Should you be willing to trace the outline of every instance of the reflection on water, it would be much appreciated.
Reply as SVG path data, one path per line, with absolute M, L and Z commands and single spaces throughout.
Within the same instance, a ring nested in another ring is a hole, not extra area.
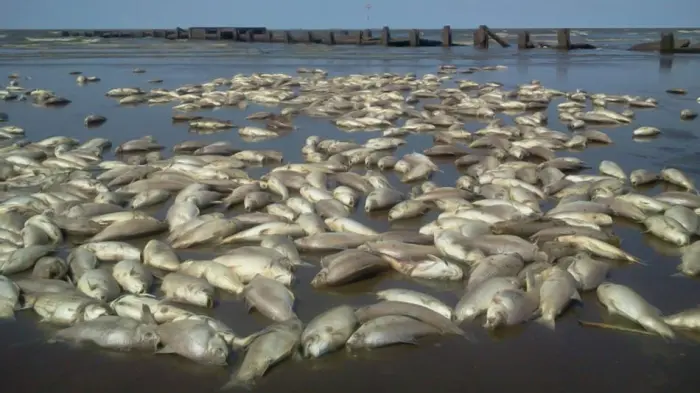
M 659 67 L 662 72 L 667 72 L 671 70 L 673 66 L 674 56 L 672 55 L 660 55 L 659 58 Z
M 65 134 L 81 140 L 96 137 L 109 138 L 115 145 L 148 134 L 167 147 L 186 140 L 227 141 L 239 148 L 282 150 L 287 162 L 300 161 L 302 144 L 307 136 L 364 141 L 377 134 L 340 132 L 325 119 L 301 117 L 294 120 L 298 129 L 281 138 L 251 143 L 231 131 L 213 134 L 191 134 L 186 127 L 172 124 L 170 105 L 125 107 L 103 96 L 108 89 L 126 86 L 148 88 L 147 79 L 163 79 L 162 88 L 172 89 L 187 83 L 199 83 L 240 73 L 267 72 L 293 73 L 297 67 L 324 68 L 332 75 L 390 72 L 423 74 L 436 72 L 439 64 L 455 64 L 459 69 L 500 64 L 511 67 L 503 71 L 453 75 L 453 80 L 500 81 L 508 88 L 535 79 L 554 89 L 651 96 L 659 99 L 659 110 L 637 110 L 634 124 L 603 129 L 613 140 L 614 144 L 559 154 L 580 157 L 595 169 L 600 160 L 614 158 L 627 172 L 640 168 L 657 171 L 669 165 L 694 168 L 700 145 L 694 143 L 698 122 L 681 122 L 677 114 L 700 94 L 700 59 L 691 56 L 670 58 L 673 68 L 656 54 L 620 53 L 491 50 L 479 52 L 469 48 L 374 48 L 334 47 L 322 52 L 298 46 L 266 45 L 264 54 L 251 46 L 227 44 L 222 48 L 196 47 L 189 53 L 173 46 L 106 50 L 65 48 L 60 55 L 37 61 L 38 51 L 25 50 L 21 56 L 10 55 L 6 48 L 0 50 L 0 73 L 17 72 L 32 79 L 20 82 L 30 88 L 47 88 L 74 101 L 64 108 L 50 110 L 19 102 L 0 102 L 14 124 L 24 127 L 30 140 Z M 475 343 L 454 337 L 425 340 L 418 345 L 352 353 L 342 351 L 317 361 L 290 361 L 273 369 L 254 390 L 261 392 L 332 391 L 340 393 L 363 391 L 421 392 L 559 392 L 576 393 L 632 391 L 636 393 L 697 391 L 700 354 L 695 341 L 683 338 L 673 344 L 654 337 L 579 327 L 577 320 L 600 321 L 608 318 L 592 292 L 563 316 L 554 332 L 534 323 L 490 335 L 481 328 L 482 320 L 464 325 L 476 338 Z M 98 350 L 46 344 L 44 339 L 55 329 L 38 323 L 30 312 L 19 312 L 16 322 L 0 322 L 0 378 L 11 392 L 217 392 L 241 357 L 233 355 L 230 368 L 208 368 L 168 355 L 107 354 Z M 699 281 L 675 277 L 679 248 L 642 234 L 638 225 L 616 219 L 614 229 L 626 250 L 643 257 L 644 264 L 621 264 L 611 272 L 610 280 L 631 286 L 666 313 L 697 305 L 700 289 Z M 298 269 L 294 288 L 299 316 L 305 321 L 341 302 L 357 306 L 375 301 L 374 291 L 395 287 L 423 290 L 454 306 L 462 292 L 458 284 L 425 283 L 390 274 L 330 291 L 312 289 L 308 284 L 318 268 Z M 257 330 L 269 323 L 256 313 L 248 313 L 241 300 L 226 296 L 212 313 L 243 335 Z M 368 216 L 359 211 L 353 217 L 378 230 L 415 228 L 436 215 L 408 222 L 387 223 L 385 214 Z M 243 110 L 231 108 L 201 112 L 242 126 L 255 124 L 244 118 L 264 108 L 252 104 Z M 428 135 L 409 136 L 396 155 L 423 150 L 432 142 Z M 642 124 L 669 131 L 643 143 L 634 142 L 631 131 Z M 458 173 L 448 161 L 432 180 L 439 185 L 453 185 Z M 103 78 L 100 82 L 79 87 L 69 72 L 77 70 Z M 87 130 L 81 122 L 88 113 L 98 113 L 110 119 L 101 127 Z M 183 258 L 210 258 L 216 250 L 206 249 L 182 252 Z M 556 104 L 548 112 L 551 129 L 568 132 L 557 119 Z M 680 86 L 692 92 L 687 97 L 666 95 L 665 89 Z M 658 186 L 634 191 L 655 194 L 664 187 Z M 484 126 L 476 121 L 464 125 L 471 132 Z M 270 169 L 261 167 L 249 171 L 256 177 Z M 316 262 L 322 255 L 303 255 L 306 261 Z M 146 68 L 147 74 L 132 74 L 134 67 Z M 454 87 L 454 81 L 447 81 L 444 87 Z

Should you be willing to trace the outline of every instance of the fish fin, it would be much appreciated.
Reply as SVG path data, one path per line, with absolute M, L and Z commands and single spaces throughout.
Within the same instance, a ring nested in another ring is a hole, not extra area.
M 525 282 L 525 286 L 526 292 L 529 292 L 535 289 L 537 285 L 535 276 L 534 275 L 531 271 L 527 271 L 529 272 L 526 272 Z
M 171 354 L 176 353 L 174 349 L 172 349 L 169 345 L 168 347 L 167 345 L 158 350 L 154 353 L 159 354 Z
M 298 349 L 293 350 L 292 355 L 291 357 L 293 361 L 297 362 L 305 360 L 305 359 L 300 349 L 296 348 Z
M 142 312 L 141 319 L 142 323 L 150 325 L 157 325 L 157 322 L 155 318 L 151 312 L 149 307 L 145 304 L 143 304 L 142 307 Z
M 255 382 L 251 380 L 242 380 L 235 378 L 232 378 L 225 384 L 219 389 L 223 391 L 231 390 L 235 388 L 242 389 L 248 391 L 252 390 L 255 384 Z
M 534 321 L 544 326 L 551 330 L 555 330 L 555 320 L 552 318 L 539 317 Z
M 478 341 L 474 335 L 472 333 L 464 331 L 460 329 L 462 331 L 459 333 L 458 334 L 466 340 L 473 343 L 479 342 Z
M 582 299 L 580 294 L 577 289 L 572 295 L 571 298 L 572 300 L 576 300 L 578 302 L 582 302 Z
M 250 302 L 246 301 L 244 302 L 245 304 L 246 310 L 249 314 L 250 313 L 256 308 Z
M 150 266 L 146 266 L 153 276 L 161 280 L 165 277 L 166 274 L 162 271 L 161 270 Z
M 431 254 L 426 254 L 427 258 L 433 261 L 437 262 L 441 262 L 445 264 L 446 265 L 448 265 L 447 261 L 435 255 Z
M 311 267 L 315 267 L 317 266 L 311 263 L 302 261 L 299 261 L 292 266 L 297 267 L 307 268 Z

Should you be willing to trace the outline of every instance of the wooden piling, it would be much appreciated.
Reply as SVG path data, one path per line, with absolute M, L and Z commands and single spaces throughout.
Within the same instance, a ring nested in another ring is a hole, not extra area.
M 250 43 L 252 43 L 255 41 L 254 36 L 254 31 L 251 29 L 250 29 L 246 31 L 246 41 Z
M 570 31 L 568 28 L 566 29 L 558 29 L 557 32 L 557 49 L 565 50 L 569 50 L 571 48 Z
M 365 32 L 363 31 L 359 31 L 356 37 L 357 37 L 356 45 L 362 45 L 364 37 Z
M 416 29 L 413 29 L 409 30 L 409 46 L 413 47 L 417 47 L 420 46 L 420 31 Z
M 369 39 L 373 37 L 372 30 L 368 29 L 365 29 L 363 32 L 363 37 L 367 39 Z
M 291 33 L 288 31 L 284 31 L 284 42 L 288 44 L 290 44 L 294 42 Z
M 189 29 L 189 37 L 192 39 L 205 39 L 206 37 L 206 28 L 193 27 Z M 163 36 L 167 36 L 167 33 L 164 33 Z
M 478 28 L 482 30 L 489 36 L 487 37 L 489 37 L 495 41 L 500 45 L 505 48 L 510 46 L 510 44 L 504 40 L 499 36 L 491 31 L 486 25 L 482 25 Z
M 442 30 L 441 39 L 442 37 L 442 46 L 446 47 L 450 47 L 453 45 L 452 36 L 451 26 L 449 25 L 445 25 Z
M 473 38 L 473 43 L 475 48 L 482 49 L 488 49 L 489 45 L 489 37 L 485 29 L 481 25 L 481 27 L 474 31 Z
M 235 29 L 227 28 L 220 28 L 222 29 L 218 29 L 218 37 L 216 37 L 220 40 L 232 40 L 234 37 L 234 33 Z
M 308 43 L 312 43 L 314 42 L 314 38 L 313 33 L 312 31 L 307 31 L 306 34 L 306 39 Z
M 518 34 L 518 48 L 521 49 L 531 49 L 533 46 L 531 42 L 530 41 L 530 33 L 526 31 L 523 31 Z
M 391 36 L 389 27 L 385 25 L 382 29 L 381 36 L 381 44 L 384 46 L 388 46 L 391 40 Z
M 675 40 L 674 33 L 670 32 L 666 33 L 662 33 L 661 35 L 660 50 L 661 53 L 671 53 L 676 49 L 675 46 Z
M 335 45 L 336 43 L 335 37 L 335 33 L 332 31 L 328 31 L 326 37 L 325 43 L 328 45 Z

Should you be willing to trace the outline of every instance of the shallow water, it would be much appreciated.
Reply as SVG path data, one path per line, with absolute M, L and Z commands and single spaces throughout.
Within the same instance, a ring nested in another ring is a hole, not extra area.
M 302 141 L 308 136 L 365 141 L 377 133 L 343 133 L 325 119 L 295 118 L 298 129 L 285 137 L 260 143 L 244 143 L 235 131 L 206 135 L 188 133 L 186 126 L 172 124 L 170 105 L 123 107 L 103 95 L 110 88 L 129 86 L 152 87 L 145 80 L 158 78 L 166 81 L 157 87 L 171 88 L 237 74 L 292 72 L 299 66 L 328 69 L 330 76 L 353 73 L 414 72 L 419 75 L 436 72 L 439 64 L 450 63 L 462 67 L 504 64 L 508 70 L 454 76 L 458 79 L 504 82 L 506 88 L 537 79 L 548 87 L 564 90 L 582 89 L 592 92 L 654 96 L 660 101 L 657 110 L 638 110 L 631 126 L 608 129 L 614 145 L 593 146 L 582 152 L 559 152 L 581 157 L 595 168 L 601 159 L 614 159 L 628 172 L 640 168 L 658 170 L 671 166 L 687 171 L 698 181 L 698 169 L 700 121 L 685 122 L 678 119 L 681 108 L 700 109 L 694 99 L 700 95 L 700 57 L 678 55 L 662 59 L 658 55 L 617 51 L 564 53 L 537 51 L 523 52 L 495 49 L 485 53 L 466 48 L 379 49 L 373 48 L 231 44 L 218 49 L 204 42 L 192 51 L 164 51 L 154 58 L 150 50 L 134 48 L 121 52 L 94 50 L 43 57 L 40 50 L 28 52 L 1 51 L 0 75 L 17 72 L 32 79 L 20 81 L 23 86 L 51 89 L 74 102 L 60 109 L 35 108 L 29 102 L 0 102 L 0 111 L 10 114 L 10 123 L 25 128 L 30 141 L 63 134 L 83 140 L 98 136 L 111 139 L 114 145 L 149 134 L 167 147 L 188 139 L 225 140 L 243 148 L 280 149 L 288 162 L 300 162 Z M 698 342 L 687 336 L 671 343 L 657 337 L 583 328 L 576 320 L 610 320 L 592 294 L 586 294 L 583 305 L 575 306 L 558 321 L 555 333 L 535 323 L 489 335 L 476 322 L 465 326 L 478 340 L 473 343 L 453 336 L 421 341 L 419 346 L 404 346 L 351 354 L 344 351 L 313 361 L 288 361 L 272 370 L 254 389 L 260 392 L 334 391 L 343 392 L 391 390 L 405 392 L 497 392 L 515 390 L 530 392 L 637 392 L 695 392 L 700 381 L 696 368 L 700 358 Z M 32 312 L 18 312 L 16 322 L 0 322 L 0 377 L 8 391 L 25 392 L 148 392 L 215 392 L 227 379 L 231 369 L 202 367 L 177 357 L 116 353 L 44 343 L 53 328 L 38 323 Z M 644 265 L 628 265 L 612 271 L 610 280 L 631 286 L 666 314 L 698 305 L 700 282 L 691 279 L 671 277 L 679 261 L 677 248 L 642 234 L 640 226 L 619 222 L 615 227 L 625 250 L 642 258 Z M 304 322 L 330 307 L 343 303 L 358 305 L 374 302 L 371 292 L 396 286 L 426 291 L 454 306 L 461 294 L 453 286 L 427 285 L 390 275 L 331 290 L 314 290 L 308 285 L 317 268 L 298 269 L 294 288 L 297 313 Z M 255 314 L 248 315 L 242 302 L 226 295 L 212 313 L 242 334 L 255 331 L 269 323 Z M 245 110 L 227 108 L 206 114 L 242 125 L 256 124 L 245 120 L 246 115 L 264 109 L 252 104 Z M 660 127 L 664 134 L 642 144 L 632 140 L 632 129 L 640 125 Z M 409 136 L 396 155 L 430 147 L 430 136 Z M 452 165 L 443 165 L 444 172 L 434 174 L 434 183 L 452 186 L 458 174 Z M 75 70 L 102 78 L 101 82 L 79 87 L 69 72 Z M 389 227 L 383 215 L 367 217 L 361 211 L 354 216 L 381 231 Z M 93 112 L 109 118 L 102 127 L 90 129 L 83 127 L 83 118 Z M 550 128 L 566 130 L 556 119 L 556 101 L 550 107 Z M 688 96 L 667 95 L 664 89 L 680 86 L 689 90 Z M 210 250 L 181 252 L 182 257 L 212 255 Z M 394 228 L 420 226 L 420 222 L 394 223 Z M 482 126 L 477 122 L 465 124 L 467 130 L 474 131 Z M 132 74 L 135 67 L 147 68 L 146 74 Z M 235 367 L 241 355 L 233 354 L 230 363 Z M 258 175 L 266 169 L 254 169 L 251 174 Z M 659 193 L 661 185 L 648 192 Z

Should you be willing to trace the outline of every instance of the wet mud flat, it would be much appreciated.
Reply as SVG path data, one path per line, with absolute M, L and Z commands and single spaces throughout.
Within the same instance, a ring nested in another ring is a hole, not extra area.
M 418 344 L 349 353 L 343 350 L 315 360 L 289 360 L 271 370 L 253 389 L 262 392 L 390 389 L 411 392 L 503 391 L 515 389 L 527 392 L 613 392 L 621 389 L 638 392 L 696 392 L 700 378 L 695 370 L 700 358 L 696 337 L 680 335 L 677 341 L 667 342 L 658 337 L 579 327 L 578 320 L 601 321 L 630 326 L 627 321 L 609 318 L 593 294 L 585 294 L 582 305 L 575 305 L 558 320 L 555 332 L 533 323 L 488 334 L 481 326 L 481 319 L 462 326 L 476 337 L 475 343 L 449 336 L 420 340 Z M 64 61 L 42 64 L 0 64 L 0 75 L 15 72 L 33 76 L 30 84 L 52 89 L 74 100 L 69 107 L 53 110 L 16 103 L 0 103 L 14 123 L 26 128 L 28 140 L 63 134 L 83 141 L 96 136 L 108 138 L 116 145 L 130 139 L 152 134 L 165 147 L 189 139 L 226 140 L 246 148 L 281 150 L 287 162 L 300 162 L 302 141 L 310 135 L 363 142 L 377 133 L 344 133 L 325 120 L 300 117 L 294 121 L 299 129 L 280 139 L 251 144 L 242 141 L 235 131 L 206 135 L 190 134 L 186 127 L 170 124 L 170 107 L 120 107 L 102 95 L 115 86 L 145 85 L 144 79 L 163 78 L 166 89 L 239 73 L 264 72 L 292 72 L 300 64 L 323 68 L 334 74 L 385 72 L 432 73 L 445 59 L 429 58 L 413 65 L 407 60 L 362 63 L 362 61 L 280 60 L 254 65 L 240 61 L 232 66 L 216 62 L 144 61 L 140 59 L 116 59 L 112 62 Z M 594 164 L 605 158 L 617 161 L 626 171 L 641 168 L 658 171 L 670 165 L 682 169 L 698 180 L 698 122 L 681 122 L 677 115 L 681 108 L 693 107 L 695 94 L 684 97 L 666 96 L 663 90 L 679 86 L 698 93 L 699 83 L 690 77 L 689 67 L 700 64 L 685 63 L 670 73 L 659 72 L 657 60 L 600 59 L 596 65 L 576 57 L 540 59 L 482 61 L 507 65 L 509 70 L 464 76 L 477 82 L 498 81 L 510 86 L 538 78 L 548 87 L 656 96 L 661 104 L 657 110 L 636 110 L 635 125 L 647 125 L 670 131 L 646 143 L 636 143 L 631 136 L 632 125 L 607 130 L 615 144 L 566 153 Z M 26 392 L 129 391 L 216 392 L 241 360 L 240 353 L 232 353 L 228 369 L 199 366 L 176 356 L 115 353 L 86 347 L 79 348 L 45 342 L 55 328 L 40 324 L 32 311 L 21 311 L 14 322 L 0 322 L 0 374 L 9 390 Z M 629 265 L 612 271 L 612 281 L 631 286 L 667 314 L 698 305 L 700 283 L 695 279 L 672 277 L 679 260 L 678 248 L 641 233 L 641 226 L 620 220 L 613 225 L 624 249 L 642 258 L 644 265 Z M 308 285 L 318 268 L 297 269 L 294 289 L 297 314 L 305 323 L 321 312 L 340 304 L 358 306 L 375 302 L 374 291 L 391 288 L 406 288 L 427 292 L 453 306 L 461 296 L 461 287 L 410 280 L 393 273 L 339 288 L 316 290 Z M 241 334 L 253 333 L 269 323 L 231 295 L 223 295 L 211 313 Z M 248 113 L 269 109 L 252 104 L 244 110 L 228 109 L 202 113 L 245 125 Z M 425 149 L 433 143 L 428 135 L 410 135 L 394 156 Z M 390 228 L 384 215 L 366 215 L 360 211 L 351 216 L 379 231 Z M 75 69 L 102 77 L 101 83 L 78 87 L 67 73 Z M 448 163 L 431 180 L 439 185 L 451 185 L 460 174 Z M 83 116 L 98 112 L 109 119 L 101 128 L 85 129 L 82 125 Z M 430 214 L 419 221 L 395 222 L 391 229 L 416 229 L 436 216 Z M 178 251 L 182 259 L 213 256 L 213 249 Z M 550 106 L 550 129 L 566 130 L 556 119 L 554 106 Z M 147 75 L 134 75 L 130 71 L 136 65 L 147 68 Z M 477 65 L 474 60 L 446 59 L 454 64 Z M 643 192 L 655 194 L 670 186 L 660 185 Z M 484 125 L 475 122 L 464 125 L 470 132 Z M 269 169 L 261 168 L 248 171 L 255 178 Z M 310 254 L 303 258 L 312 262 L 324 255 Z M 165 211 L 158 211 L 154 216 L 161 219 Z M 392 185 L 400 183 L 390 174 Z

